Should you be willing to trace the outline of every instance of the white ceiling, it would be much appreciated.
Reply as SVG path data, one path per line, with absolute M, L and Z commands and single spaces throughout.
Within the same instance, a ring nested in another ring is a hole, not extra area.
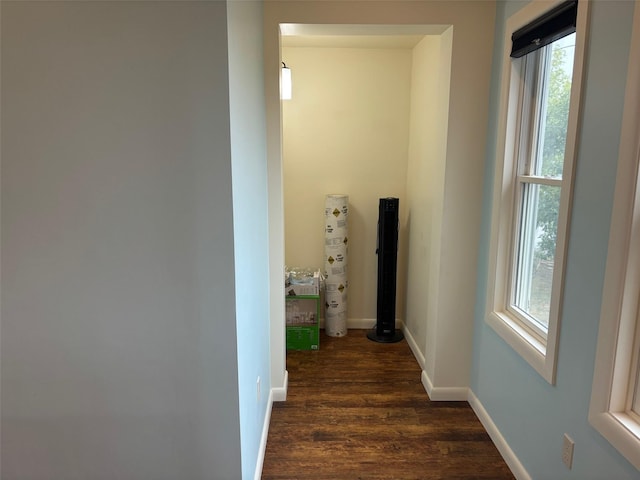
M 391 48 L 412 49 L 426 35 L 441 35 L 450 25 L 329 25 L 307 24 L 280 24 L 282 47 L 322 47 L 345 48 Z
M 345 48 L 380 48 L 411 49 L 424 38 L 424 35 L 387 35 L 383 36 L 367 35 L 342 35 L 336 36 L 332 35 L 314 36 L 304 35 L 306 36 L 282 36 L 282 47 L 322 47 Z

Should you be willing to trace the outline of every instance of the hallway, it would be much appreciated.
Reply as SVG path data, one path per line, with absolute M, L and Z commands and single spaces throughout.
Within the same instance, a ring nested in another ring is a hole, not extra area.
M 273 405 L 262 480 L 293 479 L 478 479 L 483 478 L 495 480 L 514 478 L 467 402 L 430 402 L 420 380 L 421 371 L 406 341 L 394 344 L 378 344 L 367 340 L 364 330 L 350 330 L 345 338 L 328 337 L 321 330 L 320 351 L 287 351 L 289 382 L 287 401 Z

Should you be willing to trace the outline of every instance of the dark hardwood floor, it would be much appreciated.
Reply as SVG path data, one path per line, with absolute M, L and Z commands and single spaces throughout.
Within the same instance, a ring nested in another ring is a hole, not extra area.
M 288 397 L 286 402 L 276 402 L 273 407 L 262 475 L 263 480 L 284 480 L 325 479 L 340 480 L 363 479 L 488 479 L 497 480 L 514 478 L 492 442 L 467 402 L 431 402 L 420 381 L 421 371 L 406 341 L 394 344 L 378 344 L 367 339 L 364 330 L 349 330 L 347 337 L 335 338 L 321 334 L 320 351 L 287 351 L 287 369 L 289 373 Z

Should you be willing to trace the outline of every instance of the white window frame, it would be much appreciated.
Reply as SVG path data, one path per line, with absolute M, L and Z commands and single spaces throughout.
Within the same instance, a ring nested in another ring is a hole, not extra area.
M 576 40 L 563 175 L 561 183 L 561 192 L 549 322 L 546 337 L 533 329 L 509 308 L 510 301 L 508 297 L 513 271 L 512 255 L 516 230 L 518 226 L 516 212 L 517 158 L 516 151 L 518 147 L 522 82 L 520 74 L 519 62 L 510 59 L 511 37 L 514 32 L 538 18 L 562 2 L 558 0 L 551 2 L 530 2 L 508 19 L 506 23 L 501 84 L 501 91 L 494 187 L 490 256 L 486 311 L 486 322 L 548 382 L 554 384 L 555 380 L 564 272 L 564 260 L 566 251 L 569 215 L 571 203 L 579 114 L 584 54 L 585 50 L 589 1 L 578 2 L 576 30 Z
M 636 467 L 640 470 L 640 418 L 633 413 L 628 414 L 633 395 L 633 387 L 640 387 L 637 372 L 640 347 L 640 297 L 640 86 L 640 66 L 636 60 L 640 54 L 640 7 L 636 6 L 634 14 L 632 38 L 627 80 L 615 192 L 607 259 L 596 358 L 589 415 L 589 422 L 599 432 Z

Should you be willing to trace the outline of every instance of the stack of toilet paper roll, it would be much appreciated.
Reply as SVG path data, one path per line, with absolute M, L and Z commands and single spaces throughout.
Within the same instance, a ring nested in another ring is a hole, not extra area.
M 325 279 L 325 331 L 327 335 L 337 337 L 347 335 L 347 264 L 348 236 L 347 231 L 348 209 L 348 196 L 340 194 L 331 194 L 326 196 L 325 209 L 325 253 L 324 257 Z

